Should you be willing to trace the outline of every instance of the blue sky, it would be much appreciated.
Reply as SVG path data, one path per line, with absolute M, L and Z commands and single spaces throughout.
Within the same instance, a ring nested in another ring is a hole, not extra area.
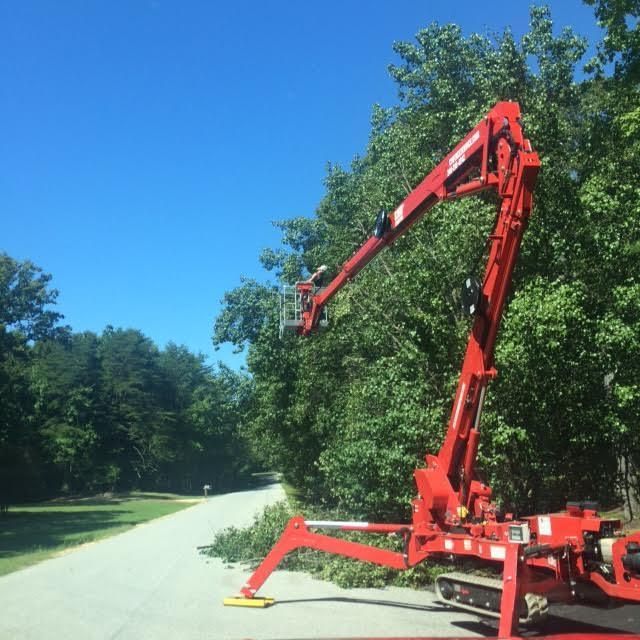
M 395 88 L 387 72 L 394 40 L 408 40 L 431 21 L 459 23 L 466 33 L 500 31 L 509 24 L 517 36 L 527 30 L 528 1 L 495 4 L 464 0 L 449 3 L 422 0 L 289 2 L 237 2 L 142 0 L 3 1 L 0 5 L 0 214 L 3 232 L 0 249 L 19 259 L 30 259 L 52 275 L 60 294 L 57 307 L 74 330 L 101 331 L 107 325 L 140 329 L 161 347 L 171 340 L 238 368 L 244 360 L 225 347 L 215 354 L 211 344 L 211 326 L 225 291 L 238 285 L 241 276 L 267 279 L 257 260 L 262 248 L 280 243 L 271 221 L 299 215 L 311 215 L 323 192 L 322 181 L 328 161 L 346 164 L 366 147 L 372 103 L 390 106 L 396 101 Z M 592 9 L 575 0 L 549 2 L 557 28 L 568 25 L 595 41 L 598 36 Z

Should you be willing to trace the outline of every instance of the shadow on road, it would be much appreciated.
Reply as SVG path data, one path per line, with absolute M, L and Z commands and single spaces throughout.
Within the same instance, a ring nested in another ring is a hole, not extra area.
M 279 474 L 275 472 L 261 472 L 252 474 L 248 477 L 243 478 L 233 485 L 223 488 L 214 488 L 209 495 L 211 497 L 233 493 L 241 493 L 247 491 L 258 491 L 267 490 L 280 483 L 281 481 Z
M 633 618 L 629 619 L 626 615 L 620 615 L 620 610 L 610 610 L 603 616 L 602 610 L 596 610 L 586 607 L 579 607 L 589 612 L 584 615 L 599 617 L 600 624 L 585 620 L 581 620 L 576 617 L 565 617 L 558 615 L 550 615 L 545 623 L 538 628 L 532 629 L 520 629 L 519 634 L 521 638 L 534 638 L 554 634 L 563 634 L 567 633 L 588 635 L 589 634 L 634 634 L 638 633 L 638 623 Z M 451 622 L 452 625 L 466 631 L 482 635 L 486 637 L 493 637 L 497 636 L 498 619 L 487 619 L 475 621 L 457 621 Z
M 254 473 L 248 481 L 246 489 L 254 490 L 267 489 L 281 481 L 279 473 L 273 472 L 262 472 L 260 473 Z
M 637 633 L 637 621 L 625 614 L 620 615 L 620 609 L 607 612 L 606 619 L 602 619 L 602 611 L 583 607 L 579 607 L 588 611 L 587 615 L 599 616 L 601 620 L 606 626 L 587 621 L 551 614 L 545 624 L 539 628 L 533 629 L 521 629 L 519 633 L 521 638 L 535 638 L 543 635 L 570 633 L 576 634 Z M 349 597 L 325 597 L 323 598 L 308 598 L 281 600 L 276 601 L 273 606 L 299 604 L 307 604 L 313 602 L 323 602 L 372 605 L 382 607 L 393 607 L 402 609 L 432 613 L 452 613 L 452 609 L 443 605 L 422 605 L 403 602 L 374 599 Z M 476 621 L 463 620 L 452 621 L 451 625 L 470 633 L 474 633 L 486 637 L 496 637 L 498 629 L 498 620 L 490 618 L 484 619 L 480 618 Z M 571 608 L 575 612 L 576 607 Z M 578 612 L 578 616 L 584 613 Z
M 313 602 L 330 602 L 335 603 L 358 604 L 372 605 L 384 607 L 391 607 L 435 613 L 442 612 L 451 612 L 451 609 L 442 605 L 422 605 L 403 602 L 364 598 L 348 597 L 324 597 L 322 598 L 310 598 L 282 600 L 277 600 L 273 606 L 285 604 L 307 604 Z

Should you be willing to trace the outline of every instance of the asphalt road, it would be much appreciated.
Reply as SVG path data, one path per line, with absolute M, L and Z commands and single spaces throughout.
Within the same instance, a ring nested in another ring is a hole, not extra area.
M 275 596 L 278 604 L 268 609 L 227 608 L 222 605 L 223 597 L 235 594 L 249 575 L 245 568 L 225 568 L 221 561 L 201 556 L 196 547 L 211 543 L 214 531 L 232 525 L 247 525 L 259 508 L 284 496 L 278 484 L 255 490 L 212 497 L 188 509 L 142 525 L 122 534 L 78 549 L 34 566 L 0 578 L 0 638 L 85 640 L 98 639 L 242 639 L 307 638 L 374 635 L 455 635 L 454 621 L 472 622 L 474 617 L 451 612 L 434 603 L 431 594 L 398 589 L 380 590 L 344 590 L 301 574 L 278 572 L 265 585 L 265 594 Z M 464 635 L 475 635 L 463 629 Z
M 195 506 L 138 527 L 107 540 L 91 544 L 0 579 L 0 638 L 85 640 L 98 639 L 249 639 L 258 639 L 432 636 L 487 636 L 495 634 L 495 625 L 479 622 L 475 616 L 449 610 L 434 602 L 432 594 L 397 588 L 343 590 L 331 584 L 315 580 L 301 573 L 277 572 L 267 581 L 262 594 L 276 597 L 276 605 L 267 609 L 223 608 L 221 598 L 235 594 L 248 575 L 244 567 L 225 568 L 221 561 L 200 556 L 196 547 L 210 543 L 215 530 L 231 525 L 244 526 L 261 507 L 282 497 L 280 486 L 273 485 L 250 491 L 213 497 Z M 602 615 L 594 622 L 567 623 L 564 618 L 553 618 L 548 633 L 563 629 L 581 631 L 603 628 Z M 640 617 L 635 609 L 622 617 L 632 632 Z

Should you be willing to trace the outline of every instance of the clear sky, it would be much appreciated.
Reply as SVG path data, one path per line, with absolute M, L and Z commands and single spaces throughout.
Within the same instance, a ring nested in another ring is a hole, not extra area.
M 396 90 L 386 66 L 396 60 L 391 47 L 394 40 L 410 40 L 418 30 L 433 21 L 459 23 L 467 33 L 500 31 L 509 24 L 518 37 L 528 28 L 528 1 L 503 2 L 406 0 L 324 0 L 317 2 L 154 0 L 0 0 L 0 249 L 18 260 L 29 259 L 53 275 L 53 284 L 60 292 L 57 308 L 74 329 L 101 332 L 106 325 L 140 329 L 161 347 L 171 340 L 238 368 L 244 360 L 225 348 L 215 354 L 211 344 L 212 323 L 225 291 L 239 284 L 241 276 L 267 279 L 257 260 L 261 249 L 280 242 L 270 221 L 312 213 L 322 194 L 327 161 L 346 165 L 366 147 L 372 104 L 392 105 L 396 100 Z M 592 11 L 577 0 L 549 1 L 557 28 L 568 25 L 594 40 L 599 37 Z

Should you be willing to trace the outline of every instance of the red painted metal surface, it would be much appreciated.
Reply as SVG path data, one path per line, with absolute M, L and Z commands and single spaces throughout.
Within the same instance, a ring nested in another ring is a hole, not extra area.
M 582 586 L 592 584 L 611 597 L 640 602 L 640 554 L 640 534 L 620 537 L 621 522 L 601 519 L 593 506 L 571 505 L 566 512 L 530 517 L 514 523 L 509 517 L 500 518 L 491 498 L 491 489 L 477 478 L 474 469 L 479 439 L 482 405 L 489 382 L 497 375 L 494 365 L 494 347 L 523 234 L 532 210 L 532 194 L 540 163 L 522 129 L 518 104 L 501 101 L 491 110 L 389 216 L 387 226 L 367 240 L 345 264 L 328 286 L 316 295 L 313 281 L 297 284 L 303 303 L 301 334 L 306 335 L 316 330 L 323 306 L 377 255 L 413 226 L 432 207 L 439 202 L 492 190 L 497 194 L 498 204 L 495 225 L 489 237 L 489 254 L 445 439 L 438 454 L 425 456 L 425 466 L 414 473 L 418 496 L 413 500 L 412 523 L 400 524 L 305 522 L 301 516 L 290 521 L 281 538 L 240 591 L 251 599 L 287 552 L 302 546 L 399 569 L 407 569 L 429 558 L 473 557 L 503 569 L 503 590 L 499 631 L 500 637 L 512 637 L 517 631 L 517 600 L 527 593 L 542 593 L 559 600 L 571 601 Z M 396 534 L 402 538 L 402 552 L 395 552 L 316 533 L 309 528 L 322 528 Z M 612 557 L 604 558 L 603 540 Z
M 635 634 L 615 633 L 589 633 L 587 637 L 584 633 L 566 633 L 568 634 L 537 635 L 533 636 L 536 640 L 584 640 L 585 636 L 590 640 L 632 640 L 640 638 L 640 635 Z M 385 637 L 335 638 L 331 640 L 469 640 L 469 636 L 441 637 L 427 637 L 423 636 L 399 637 Z M 509 636 L 500 636 L 498 640 L 524 640 L 521 636 L 511 635 Z M 533 637 L 527 636 L 529 638 Z

